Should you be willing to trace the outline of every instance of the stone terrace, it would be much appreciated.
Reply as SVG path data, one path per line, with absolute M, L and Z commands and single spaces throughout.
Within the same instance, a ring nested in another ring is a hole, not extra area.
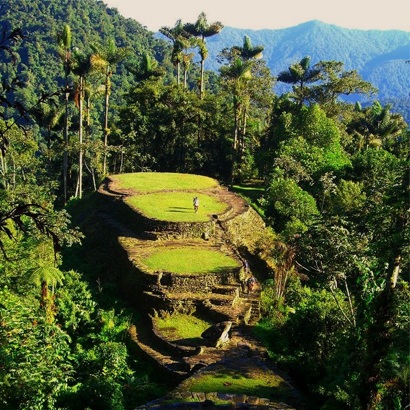
M 303 409 L 303 403 L 297 392 L 286 378 L 269 362 L 265 349 L 253 335 L 250 327 L 260 319 L 260 288 L 258 284 L 253 294 L 247 293 L 244 284 L 251 273 L 244 270 L 244 257 L 254 254 L 259 237 L 264 235 L 265 225 L 253 209 L 241 198 L 219 185 L 207 189 L 187 191 L 199 196 L 204 193 L 214 196 L 228 205 L 222 214 L 209 215 L 209 222 L 173 222 L 150 219 L 138 210 L 129 206 L 126 199 L 139 193 L 129 189 L 123 189 L 115 178 L 110 178 L 100 187 L 99 192 L 103 206 L 100 215 L 116 234 L 124 255 L 128 261 L 129 267 L 124 274 L 121 283 L 124 293 L 132 303 L 147 313 L 146 326 L 132 327 L 129 331 L 137 349 L 144 354 L 164 377 L 182 383 L 172 394 L 141 407 L 141 409 L 182 408 L 294 408 Z M 221 348 L 210 347 L 200 342 L 192 346 L 172 342 L 156 327 L 152 317 L 179 313 L 188 314 L 199 314 L 211 323 L 229 321 L 233 323 L 229 342 Z M 180 274 L 170 271 L 148 268 L 144 262 L 144 257 L 155 251 L 178 248 L 179 247 L 211 250 L 227 255 L 238 262 L 238 267 L 219 271 L 193 274 Z M 262 392 L 269 392 L 269 397 L 256 397 L 250 392 L 240 392 L 233 384 L 231 393 L 229 385 L 222 386 L 220 391 L 200 391 L 190 388 L 202 377 L 215 374 L 221 369 L 228 369 L 239 377 L 251 378 L 256 375 L 264 380 L 275 380 L 276 384 L 268 387 Z M 281 404 L 283 397 L 291 405 Z

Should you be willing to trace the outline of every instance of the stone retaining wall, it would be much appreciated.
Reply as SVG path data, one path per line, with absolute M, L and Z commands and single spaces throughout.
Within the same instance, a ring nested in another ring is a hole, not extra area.
M 173 371 L 169 369 L 161 363 L 155 359 L 155 357 L 150 354 L 143 349 L 138 341 L 137 337 L 135 333 L 135 326 L 132 326 L 129 331 L 130 335 L 130 339 L 131 343 L 129 345 L 130 350 L 135 352 L 137 356 L 143 356 L 151 365 L 162 379 L 174 383 L 175 381 L 180 382 L 186 379 L 186 371 L 189 371 L 189 367 L 187 364 L 187 368 L 180 372 Z
M 253 254 L 257 248 L 258 242 L 262 235 L 266 235 L 266 227 L 264 222 L 254 209 L 249 206 L 245 212 L 226 221 L 221 222 L 221 225 L 232 244 L 237 248 L 246 247 L 251 254 Z
M 183 392 L 174 394 L 172 397 L 166 396 L 158 400 L 153 401 L 142 406 L 136 408 L 136 410 L 183 409 L 205 409 L 209 410 L 216 409 L 239 409 L 268 410 L 295 410 L 283 403 L 272 402 L 268 399 L 240 394 L 232 394 L 212 392 L 207 393 L 197 392 Z M 175 403 L 169 403 L 175 400 L 182 400 L 185 402 Z M 226 402 L 229 404 L 214 404 L 219 401 L 220 402 Z
M 242 269 L 240 266 L 227 272 L 202 274 L 198 275 L 187 275 L 163 272 L 160 282 L 168 291 L 179 293 L 208 293 L 214 287 L 220 285 L 234 284 L 240 281 Z
M 185 299 L 183 300 L 179 299 L 169 298 L 165 295 L 160 293 L 150 292 L 143 292 L 143 306 L 145 311 L 151 314 L 162 311 L 171 314 L 176 313 L 191 314 L 196 310 L 198 305 L 200 304 L 200 300 Z

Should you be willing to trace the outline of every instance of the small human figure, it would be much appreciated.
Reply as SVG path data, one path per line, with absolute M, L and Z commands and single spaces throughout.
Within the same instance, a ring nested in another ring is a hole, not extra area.
M 199 199 L 198 197 L 194 197 L 193 200 L 193 204 L 195 212 L 196 213 L 197 213 L 199 206 Z
M 249 293 L 253 293 L 251 292 L 253 291 L 256 284 L 256 277 L 255 279 L 252 275 L 251 279 L 250 277 L 247 282 L 248 288 Z
M 245 273 L 247 274 L 249 271 L 249 264 L 247 260 L 244 261 L 244 265 Z

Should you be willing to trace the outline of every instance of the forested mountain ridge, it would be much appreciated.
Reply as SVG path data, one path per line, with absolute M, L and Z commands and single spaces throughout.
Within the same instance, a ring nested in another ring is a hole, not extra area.
M 162 61 L 167 47 L 165 42 L 155 39 L 152 33 L 147 30 L 135 20 L 122 17 L 116 9 L 108 8 L 102 1 L 88 0 L 58 0 L 37 1 L 15 0 L 0 0 L 0 27 L 2 31 L 6 28 L 11 29 L 20 28 L 27 37 L 19 48 L 18 68 L 21 79 L 26 82 L 25 97 L 31 99 L 34 92 L 48 92 L 62 86 L 64 74 L 61 61 L 57 52 L 57 34 L 63 29 L 63 25 L 67 24 L 71 27 L 72 37 L 72 46 L 84 51 L 92 44 L 104 44 L 110 39 L 114 39 L 117 47 L 129 47 L 131 52 L 127 59 L 127 64 L 132 65 L 146 52 L 154 56 L 157 60 Z M 124 68 L 125 63 L 121 61 L 112 80 L 114 84 L 125 90 L 134 77 Z M 10 71 L 1 63 L 1 72 L 6 73 Z M 117 97 L 113 94 L 114 102 Z
M 388 31 L 348 29 L 314 20 L 290 28 L 274 30 L 250 30 L 225 27 L 219 35 L 208 39 L 209 57 L 207 64 L 208 69 L 217 70 L 220 66 L 217 60 L 218 53 L 224 48 L 228 48 L 241 43 L 244 35 L 248 35 L 254 44 L 264 45 L 264 58 L 274 76 L 305 56 L 309 55 L 313 64 L 323 61 L 340 61 L 344 63 L 346 70 L 357 70 L 365 80 L 373 84 L 379 91 L 376 98 L 380 100 L 396 99 L 395 104 L 402 113 L 400 100 L 408 99 L 410 87 L 409 67 L 404 62 L 410 58 L 410 32 L 395 30 Z M 284 84 L 278 83 L 276 88 L 277 94 L 286 90 Z

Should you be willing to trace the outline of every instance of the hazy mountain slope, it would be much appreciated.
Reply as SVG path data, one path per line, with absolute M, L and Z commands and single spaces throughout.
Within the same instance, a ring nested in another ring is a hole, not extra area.
M 208 69 L 217 70 L 219 66 L 216 57 L 221 49 L 235 45 L 242 44 L 244 35 L 248 34 L 254 45 L 260 44 L 265 47 L 264 57 L 273 74 L 276 75 L 293 63 L 308 55 L 312 56 L 312 63 L 328 60 L 343 61 L 347 70 L 355 69 L 359 71 L 365 79 L 371 82 L 381 90 L 377 98 L 406 98 L 410 90 L 410 65 L 405 64 L 405 60 L 410 58 L 410 33 L 396 30 L 391 31 L 347 29 L 317 21 L 311 21 L 294 27 L 277 30 L 249 30 L 227 27 L 217 36 L 210 38 L 208 42 L 210 51 L 209 60 L 205 63 Z

